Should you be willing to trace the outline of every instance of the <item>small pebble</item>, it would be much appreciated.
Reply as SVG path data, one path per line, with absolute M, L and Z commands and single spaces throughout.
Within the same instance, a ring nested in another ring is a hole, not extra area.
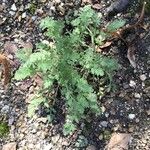
M 146 76 L 147 75 L 144 74 L 140 75 L 140 77 L 141 81 L 145 81 L 146 80 Z
M 135 87 L 136 85 L 135 81 L 131 80 L 130 81 L 129 86 L 131 87 Z
M 15 12 L 13 11 L 9 11 L 9 14 L 13 16 L 14 14 L 15 16 Z
M 108 123 L 107 121 L 103 121 L 99 124 L 102 125 L 100 126 L 107 127 Z
M 11 10 L 16 11 L 17 9 L 15 4 L 14 3 L 11 7 Z
M 130 118 L 131 120 L 135 118 L 135 114 L 129 114 L 128 116 L 129 120 Z
M 26 18 L 26 13 L 25 11 L 22 15 L 22 18 Z
M 141 97 L 142 96 L 138 93 L 136 93 L 135 92 L 134 97 L 140 99 Z

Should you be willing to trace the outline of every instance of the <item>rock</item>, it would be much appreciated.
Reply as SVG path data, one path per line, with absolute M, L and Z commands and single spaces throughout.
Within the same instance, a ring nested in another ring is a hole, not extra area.
M 129 0 L 116 0 L 116 1 L 112 3 L 110 7 L 108 7 L 106 11 L 107 11 L 108 15 L 115 15 L 113 14 L 118 13 L 124 11 L 127 7 L 129 3 Z
M 15 15 L 15 12 L 13 11 L 9 11 L 9 13 L 11 16 Z
M 29 149 L 34 149 L 34 144 L 33 143 L 29 143 L 28 146 Z
M 131 80 L 130 81 L 129 86 L 131 87 L 135 87 L 136 85 L 135 81 Z
M 56 135 L 52 137 L 52 143 L 55 143 L 53 144 L 57 143 L 60 137 L 59 135 Z
M 96 150 L 96 147 L 92 145 L 91 145 L 87 147 L 86 150 Z
M 100 134 L 98 138 L 100 139 L 98 140 L 103 140 L 103 134 Z
M 2 113 L 8 113 L 10 108 L 8 105 L 5 105 L 1 110 Z
M 15 116 L 13 114 L 11 117 L 10 115 L 8 122 L 9 126 L 13 124 L 15 120 Z
M 107 111 L 105 114 L 106 119 L 107 118 L 109 117 L 109 113 Z
M 48 144 L 44 146 L 44 150 L 51 150 L 53 146 L 53 144 L 51 143 L 49 144 Z
M 2 149 L 3 150 L 16 150 L 16 144 L 17 146 L 16 142 L 10 142 L 12 143 L 5 144 Z
M 147 77 L 145 76 L 147 75 L 144 74 L 140 75 L 140 77 L 141 81 L 145 81 Z
M 17 9 L 15 4 L 14 3 L 11 7 L 11 10 L 16 11 Z
M 102 125 L 100 126 L 107 127 L 108 123 L 107 121 L 103 121 L 99 124 Z
M 22 15 L 22 18 L 26 18 L 26 13 L 25 11 Z
M 141 97 L 142 96 L 138 93 L 136 93 L 135 92 L 134 97 L 140 99 Z
M 131 120 L 135 118 L 135 114 L 129 114 L 128 116 L 129 120 L 130 118 Z

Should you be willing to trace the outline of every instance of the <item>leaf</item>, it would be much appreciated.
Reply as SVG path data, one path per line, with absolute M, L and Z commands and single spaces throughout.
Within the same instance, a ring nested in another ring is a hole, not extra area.
M 30 76 L 32 74 L 33 70 L 32 70 L 28 67 L 25 65 L 22 66 L 17 70 L 15 74 L 14 79 L 19 80 L 25 79 L 25 78 Z
M 111 138 L 107 146 L 107 150 L 128 150 L 128 144 L 131 138 L 131 135 L 130 134 L 122 133 L 114 133 Z
M 120 28 L 124 26 L 126 22 L 125 20 L 116 20 L 108 24 L 106 28 L 108 32 L 113 32 Z
M 65 136 L 72 133 L 74 131 L 75 131 L 76 128 L 74 124 L 70 122 L 66 122 L 63 129 L 63 132 Z
M 35 111 L 42 102 L 45 102 L 46 99 L 40 95 L 35 95 L 35 96 L 30 103 L 28 107 L 28 116 L 31 117 L 35 114 Z
M 112 44 L 112 41 L 106 41 L 104 44 L 99 46 L 100 50 L 101 49 L 108 47 Z
M 128 47 L 127 56 L 128 59 L 133 68 L 136 68 L 135 55 L 135 46 L 133 44 Z

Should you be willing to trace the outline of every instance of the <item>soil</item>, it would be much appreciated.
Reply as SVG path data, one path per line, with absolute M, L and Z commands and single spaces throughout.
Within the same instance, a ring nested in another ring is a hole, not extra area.
M 22 150 L 26 149 L 30 150 L 34 149 L 39 150 L 56 150 L 54 149 L 63 150 L 93 150 L 104 150 L 109 141 L 111 134 L 115 132 L 131 134 L 132 140 L 129 145 L 129 150 L 150 150 L 150 108 L 150 59 L 150 17 L 145 14 L 143 22 L 144 29 L 141 28 L 125 34 L 124 39 L 129 42 L 132 38 L 135 46 L 136 69 L 132 67 L 127 57 L 127 52 L 128 48 L 122 40 L 118 39 L 114 40 L 112 46 L 105 49 L 117 59 L 120 66 L 113 79 L 115 87 L 114 91 L 108 92 L 100 99 L 102 114 L 96 117 L 92 116 L 82 122 L 78 129 L 73 135 L 65 137 L 62 134 L 62 129 L 64 121 L 64 116 L 62 111 L 63 101 L 55 106 L 56 116 L 53 122 L 49 123 L 45 118 L 47 114 L 46 110 L 42 106 L 37 113 L 39 118 L 29 118 L 27 115 L 27 105 L 34 91 L 38 88 L 32 78 L 22 81 L 16 81 L 12 80 L 6 92 L 1 83 L 0 88 L 0 122 L 7 122 L 10 128 L 9 136 L 0 138 L 0 150 L 5 143 L 17 142 L 17 150 Z M 16 51 L 22 46 L 22 43 L 31 44 L 35 49 L 35 45 L 38 41 L 47 40 L 42 36 L 41 31 L 38 26 L 41 19 L 47 16 L 53 16 L 58 19 L 61 19 L 69 15 L 72 11 L 80 8 L 88 3 L 99 12 L 100 12 L 105 16 L 102 21 L 103 25 L 114 18 L 121 18 L 126 19 L 128 24 L 132 24 L 137 21 L 139 12 L 138 6 L 139 3 L 135 0 L 132 1 L 126 9 L 114 15 L 109 20 L 106 11 L 112 2 L 109 0 L 92 0 L 94 1 L 86 0 L 81 4 L 80 0 L 56 0 L 52 1 L 42 0 L 32 2 L 23 0 L 18 1 L 2 0 L 2 4 L 0 4 L 0 48 L 8 57 L 12 61 L 13 71 L 13 74 L 20 64 L 15 55 Z M 8 46 L 8 42 L 12 44 L 10 49 L 4 47 Z

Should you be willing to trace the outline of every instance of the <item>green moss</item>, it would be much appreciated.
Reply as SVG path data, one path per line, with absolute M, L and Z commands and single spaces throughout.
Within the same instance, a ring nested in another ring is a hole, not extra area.
M 5 136 L 9 133 L 9 128 L 7 124 L 8 123 L 0 122 L 0 138 L 4 137 Z

